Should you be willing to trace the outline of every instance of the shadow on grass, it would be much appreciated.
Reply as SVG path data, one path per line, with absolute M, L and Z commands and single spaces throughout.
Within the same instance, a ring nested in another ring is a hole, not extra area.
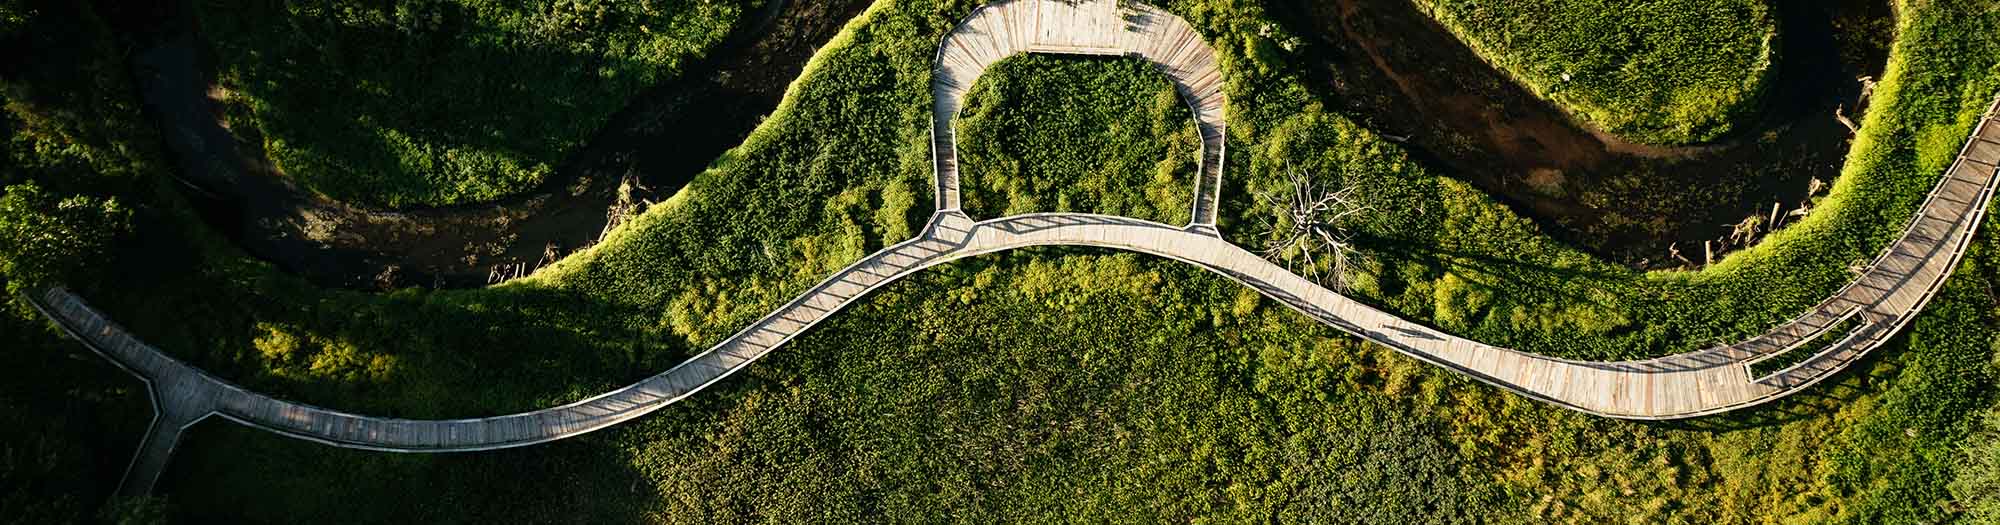
M 614 444 L 617 428 L 593 436 L 528 447 L 496 451 L 444 454 L 401 454 L 343 449 L 292 439 L 212 418 L 190 429 L 160 485 L 178 518 L 197 523 L 286 523 L 300 520 L 352 523 L 612 523 L 644 521 L 657 497 L 653 482 Z
M 1401 257 L 1405 260 L 1422 264 L 1441 273 L 1449 273 L 1488 291 L 1509 294 L 1529 290 L 1568 300 L 1610 306 L 1598 298 L 1573 292 L 1579 287 L 1602 291 L 1612 291 L 1633 279 L 1631 272 L 1554 267 L 1546 265 L 1498 257 L 1488 254 L 1436 248 L 1434 243 L 1421 239 L 1392 237 L 1362 233 L 1356 235 L 1355 244 L 1365 247 L 1367 251 Z M 1568 286 L 1558 286 L 1552 283 L 1562 283 Z
M 535 409 L 587 397 L 662 371 L 681 360 L 689 350 L 681 339 L 651 321 L 657 313 L 640 306 L 594 298 L 578 292 L 527 284 L 469 291 L 437 292 L 409 289 L 382 295 L 323 289 L 259 263 L 238 258 L 208 257 L 189 246 L 219 241 L 183 238 L 167 228 L 144 232 L 122 248 L 121 261 L 144 261 L 85 293 L 85 298 L 143 341 L 226 380 L 272 396 L 341 410 L 388 417 L 441 418 L 476 417 Z
M 8 497 L 0 503 L 0 515 L 24 522 L 56 523 L 89 521 L 99 504 L 111 496 L 151 418 L 151 405 L 143 383 L 89 350 L 61 336 L 39 319 L 12 318 L 13 312 L 0 312 L 0 340 L 7 342 L 6 351 L 0 353 L 0 369 L 16 372 L 0 383 L 0 449 L 8 450 L 8 468 L 0 468 L 0 487 L 7 487 Z M 0 306 L 15 308 L 11 300 L 0 300 Z

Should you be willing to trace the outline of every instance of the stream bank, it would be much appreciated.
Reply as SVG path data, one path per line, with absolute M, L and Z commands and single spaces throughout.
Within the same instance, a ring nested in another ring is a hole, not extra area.
M 640 93 L 583 147 L 568 156 L 544 185 L 525 195 L 482 204 L 394 210 L 367 208 L 329 199 L 297 186 L 266 159 L 256 130 L 225 118 L 229 94 L 215 84 L 211 56 L 201 39 L 199 25 L 185 5 L 156 8 L 156 15 L 178 22 L 150 37 L 152 45 L 134 54 L 133 68 L 141 94 L 179 164 L 178 175 L 206 222 L 251 254 L 321 286 L 381 290 L 413 286 L 436 288 L 476 287 L 525 274 L 568 253 L 594 244 L 612 219 L 614 205 L 634 214 L 648 201 L 671 195 L 728 149 L 740 143 L 775 107 L 811 55 L 866 5 L 858 0 L 811 2 L 772 0 L 756 22 L 747 25 L 680 79 Z

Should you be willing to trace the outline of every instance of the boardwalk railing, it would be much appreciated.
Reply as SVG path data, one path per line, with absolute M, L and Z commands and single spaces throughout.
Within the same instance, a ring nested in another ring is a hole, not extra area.
M 1027 53 L 1131 56 L 1147 60 L 1170 79 L 1195 119 L 1200 138 L 1200 159 L 1194 182 L 1196 189 L 1190 212 L 1190 228 L 1214 234 L 1216 208 L 1226 148 L 1226 127 L 1224 82 L 1215 53 L 1191 24 L 1153 6 L 1138 4 L 1120 6 L 1115 1 L 1003 0 L 976 9 L 945 35 L 934 58 L 932 86 L 933 102 L 931 128 L 937 210 L 948 211 L 960 209 L 960 169 L 953 124 L 968 92 L 987 68 L 1007 57 Z
M 212 414 L 286 436 L 344 447 L 401 452 L 451 452 L 516 447 L 575 436 L 650 413 L 723 380 L 877 288 L 923 269 L 966 257 L 1031 246 L 1091 246 L 1145 253 L 1197 265 L 1244 285 L 1316 321 L 1521 395 L 1588 414 L 1631 419 L 1676 419 L 1733 410 L 1775 400 L 1830 377 L 1901 329 L 1933 296 L 1964 253 L 2000 179 L 2000 124 L 1989 110 L 1956 161 L 1923 202 L 1912 221 L 1862 275 L 1804 315 L 1740 343 L 1639 361 L 1593 362 L 1551 358 L 1474 342 L 1401 318 L 1332 291 L 1222 239 L 1210 225 L 1172 226 L 1131 218 L 1083 214 L 1031 214 L 974 222 L 955 207 L 940 207 L 919 237 L 890 246 L 847 266 L 711 348 L 666 371 L 617 390 L 558 407 L 477 419 L 421 420 L 364 416 L 283 400 L 249 391 L 174 359 L 134 337 L 59 287 L 28 297 L 39 310 L 79 341 L 146 381 L 158 415 L 125 478 L 121 494 L 148 492 L 184 428 Z M 1865 325 L 1801 363 L 1764 378 L 1753 378 L 1748 364 L 1793 350 L 1843 320 L 1858 319 Z M 938 86 L 969 86 L 977 69 L 941 71 Z M 936 182 L 941 195 L 957 194 L 956 172 L 939 169 Z M 981 19 L 977 14 L 959 29 L 1006 27 L 1014 18 Z M 1019 9 L 1060 0 L 1011 0 L 988 8 Z M 968 47 L 964 56 L 984 48 L 979 68 L 997 59 L 992 47 Z M 1204 45 L 1191 51 L 1184 34 L 1172 53 L 1210 53 Z M 950 143 L 948 128 L 936 144 L 941 159 Z M 1104 20 L 1077 13 L 1067 20 Z M 1213 90 L 1219 82 L 1189 84 Z M 1219 127 L 1221 103 L 1212 106 Z
M 1810 358 L 1770 374 L 1757 374 L 1754 368 L 1765 362 L 1786 356 L 1804 347 L 1828 337 L 1840 337 L 1844 340 L 1853 338 L 1861 333 L 1860 326 L 1852 327 L 1845 333 L 1837 335 L 1833 333 L 1836 328 L 1860 315 L 1866 308 L 1857 305 L 1845 313 L 1825 324 L 1809 335 L 1802 337 L 1779 350 L 1752 358 L 1742 364 L 1746 375 L 1759 382 L 1772 376 L 1788 372 L 1807 362 Z M 1827 347 L 1840 346 L 1839 341 Z M 1815 352 L 1815 355 L 1823 353 L 1823 349 Z

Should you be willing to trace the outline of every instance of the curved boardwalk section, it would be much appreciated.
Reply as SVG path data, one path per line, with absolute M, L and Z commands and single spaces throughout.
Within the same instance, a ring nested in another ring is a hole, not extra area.
M 845 268 L 723 342 L 669 370 L 617 390 L 563 406 L 487 418 L 443 420 L 416 420 L 365 416 L 278 399 L 247 390 L 170 357 L 134 337 L 63 288 L 50 289 L 30 301 L 70 335 L 148 383 L 157 417 L 120 486 L 124 495 L 149 493 L 181 431 L 211 414 L 292 437 L 343 447 L 400 452 L 441 452 L 485 450 L 531 445 L 584 433 L 644 415 L 720 381 L 880 285 L 962 254 L 970 220 L 936 220 L 920 237 L 889 247 Z
M 1886 340 L 1919 313 L 1961 259 L 2000 179 L 2000 125 L 1991 109 L 1905 229 L 1852 283 L 1795 319 L 1740 343 L 1647 360 L 1589 363 L 1551 358 L 1478 343 L 1402 319 L 1319 286 L 1220 238 L 1199 212 L 1193 225 L 1181 227 L 1128 218 L 1080 214 L 1035 214 L 975 222 L 958 210 L 948 119 L 979 70 L 1012 50 L 1111 52 L 1135 47 L 1164 64 L 1203 64 L 1213 69 L 1213 56 L 1180 21 L 1144 7 L 1119 13 L 1108 4 L 1015 0 L 984 8 L 951 34 L 940 55 L 938 143 L 940 207 L 920 236 L 881 250 L 841 270 L 710 349 L 662 373 L 605 394 L 559 407 L 479 419 L 422 420 L 370 417 L 281 400 L 240 388 L 174 359 L 136 339 L 65 290 L 51 289 L 29 298 L 43 313 L 80 341 L 146 381 L 156 403 L 156 421 L 128 470 L 121 494 L 149 492 L 183 428 L 214 415 L 300 439 L 353 448 L 409 452 L 473 451 L 521 446 L 574 436 L 644 415 L 717 383 L 885 283 L 950 260 L 1028 246 L 1053 245 L 1092 246 L 1146 253 L 1198 265 L 1257 290 L 1312 319 L 1522 395 L 1586 413 L 1628 419 L 1673 419 L 1720 412 L 1768 402 L 1826 379 Z M 1205 72 L 1189 85 L 1202 116 L 1215 119 L 1215 155 L 1221 149 L 1219 81 Z M 1213 204 L 1212 165 L 1205 160 L 1201 184 Z M 1103 25 L 1113 20 L 1127 29 L 1106 33 Z M 1005 46 L 977 48 L 983 42 L 1006 42 Z
M 1201 139 L 1201 157 L 1190 225 L 1213 233 L 1224 156 L 1226 128 L 1222 74 L 1213 49 L 1185 20 L 1148 5 L 1123 5 L 1113 0 L 1004 0 L 978 8 L 943 39 L 936 56 L 933 71 L 932 145 L 934 160 L 936 210 L 959 210 L 959 168 L 954 121 L 969 90 L 986 69 L 1005 58 L 1024 53 L 1130 56 L 1145 59 L 1167 76 L 1193 113 Z

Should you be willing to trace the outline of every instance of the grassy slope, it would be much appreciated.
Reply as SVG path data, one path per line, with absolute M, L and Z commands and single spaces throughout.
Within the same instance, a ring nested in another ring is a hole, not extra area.
M 963 208 L 976 219 L 1035 212 L 1067 211 L 1123 215 L 1173 224 L 1188 223 L 1200 143 L 1189 108 L 1179 99 L 1170 81 L 1146 61 L 1130 58 L 1109 60 L 1038 55 L 1022 55 L 999 62 L 977 81 L 958 122 L 961 155 Z
M 909 234 L 928 162 L 923 139 L 927 59 L 938 35 L 972 5 L 880 4 L 819 55 L 783 106 L 752 138 L 684 192 L 602 246 L 531 282 L 475 292 L 397 294 L 384 298 L 309 289 L 195 235 L 193 255 L 162 226 L 151 231 L 148 265 L 128 275 L 131 295 L 96 298 L 150 340 L 255 387 L 334 406 L 405 415 L 464 416 L 572 399 L 649 372 L 719 337 L 848 259 Z M 1984 357 L 1984 346 L 1963 343 L 1992 322 L 1958 281 L 1901 347 L 1863 376 L 1851 376 L 1826 411 L 1799 404 L 1722 419 L 1753 426 L 1740 432 L 1686 431 L 1589 419 L 1543 407 L 1377 351 L 1364 352 L 1291 314 L 1278 313 L 1199 273 L 1158 262 L 1061 279 L 1040 278 L 1049 293 L 1001 304 L 991 335 L 1029 338 L 974 351 L 985 367 L 997 356 L 1021 356 L 992 371 L 1000 384 L 1038 372 L 1045 347 L 1135 347 L 1142 355 L 1203 354 L 1334 361 L 1302 382 L 1312 388 L 1385 394 L 1371 403 L 1425 404 L 1406 428 L 1455 450 L 1456 460 L 1419 441 L 1378 453 L 1332 436 L 1322 456 L 1358 458 L 1336 470 L 1492 482 L 1496 477 L 1462 474 L 1468 467 L 1503 473 L 1501 493 L 1521 513 L 1630 516 L 1622 501 L 1593 491 L 1628 484 L 1660 496 L 1647 510 L 1696 516 L 1720 509 L 1739 516 L 1810 511 L 1865 517 L 1887 513 L 1932 513 L 1950 465 L 1926 459 L 1963 432 L 1953 417 L 1986 394 L 1965 356 Z M 1223 60 L 1242 77 L 1231 87 L 1237 133 L 1262 139 L 1256 153 L 1237 157 L 1247 185 L 1272 180 L 1279 161 L 1348 162 L 1347 176 L 1382 186 L 1370 195 L 1410 198 L 1381 219 L 1388 226 L 1451 226 L 1428 245 L 1458 248 L 1448 269 L 1507 268 L 1485 312 L 1556 302 L 1571 285 L 1636 305 L 1677 302 L 1693 314 L 1655 317 L 1662 309 L 1633 309 L 1643 322 L 1697 328 L 1757 311 L 1780 315 L 1788 307 L 1761 305 L 1756 291 L 1797 286 L 1775 298 L 1794 309 L 1837 278 L 1845 256 L 1879 244 L 1934 176 L 1991 90 L 1989 41 L 1967 3 L 1938 3 L 1907 11 L 1905 37 L 1854 163 L 1828 214 L 1718 269 L 1700 274 L 1618 275 L 1617 287 L 1562 281 L 1595 264 L 1534 237 L 1525 222 L 1458 184 L 1429 177 L 1337 116 L 1316 114 L 1272 47 L 1252 36 L 1224 39 Z M 636 451 L 670 454 L 675 439 L 712 444 L 786 478 L 825 479 L 823 491 L 749 492 L 766 477 L 715 467 L 730 506 L 778 512 L 812 495 L 857 506 L 894 499 L 848 486 L 919 484 L 931 438 L 995 445 L 945 433 L 858 434 L 844 403 L 893 403 L 897 396 L 874 397 L 912 369 L 838 375 L 806 366 L 783 380 L 703 397 L 632 427 L 577 441 L 578 453 L 652 476 L 665 504 L 699 504 L 700 478 Z M 359 461 L 379 470 L 297 469 L 322 475 L 301 482 L 352 487 L 485 456 L 406 457 L 336 453 L 296 444 L 255 445 L 248 439 L 194 447 L 297 448 L 302 451 L 269 464 Z M 1200 367 L 1218 384 L 1264 388 L 1246 399 L 1281 414 L 1308 414 L 1333 396 L 1298 386 L 1279 402 L 1253 377 Z M 1208 346 L 1144 339 L 1146 330 L 1098 339 L 1098 331 L 1123 324 L 1186 332 L 1204 320 L 1219 327 L 1265 320 Z M 1254 490 L 1277 473 L 1238 482 L 1179 484 L 1229 502 L 1178 512 L 1280 507 Z M 1251 6 L 1212 4 L 1179 10 L 1222 35 L 1256 35 L 1258 16 Z M 1058 456 L 998 457 L 990 478 L 1012 486 L 1077 467 Z M 1145 308 L 1118 307 L 1117 284 L 1151 271 L 1191 292 L 1180 299 L 1144 296 Z M 778 412 L 727 412 L 721 406 L 797 390 L 814 380 L 833 402 L 753 402 Z M 823 359 L 873 367 L 900 362 L 864 341 L 817 351 Z M 992 392 L 964 390 L 970 418 L 1017 417 L 1023 404 L 997 403 Z M 1031 289 L 1032 263 L 1001 259 L 989 290 Z M 484 483 L 455 489 L 491 502 L 531 501 L 537 491 Z M 1146 369 L 1086 381 L 1076 395 L 1097 396 L 1166 369 Z M 967 507 L 1034 512 L 1059 503 L 1029 494 L 1004 501 L 961 500 Z M 1046 309 L 1076 295 L 1106 302 L 1107 313 L 1066 318 Z M 1302 427 L 1371 429 L 1401 424 L 1356 408 L 1350 422 Z M 760 370 L 776 374 L 814 352 L 803 342 Z M 835 322 L 895 326 L 951 315 L 906 315 Z M 972 304 L 978 295 L 941 275 L 936 293 Z M 1240 433 L 1269 442 L 1290 437 L 1278 427 L 1244 424 Z M 1618 298 L 1633 291 L 1724 292 L 1717 296 Z M 765 424 L 823 433 L 809 439 L 753 432 Z M 1618 349 L 1618 333 L 1558 349 Z M 1172 430 L 1139 429 L 1123 439 L 1175 440 Z M 916 353 L 947 347 L 947 341 L 918 334 Z M 279 473 L 247 464 L 243 479 L 281 479 Z M 870 444 L 891 438 L 922 443 L 894 450 Z M 1726 495 L 1674 488 L 1719 482 Z M 1048 399 L 1053 414 L 1091 406 Z M 764 455 L 747 444 L 799 443 Z M 811 454 L 828 440 L 855 452 Z M 1751 318 L 1708 331 L 1755 330 Z M 1074 441 L 1088 446 L 1106 433 L 1080 431 Z M 1916 448 L 1895 436 L 1920 425 Z M 189 468 L 226 468 L 229 463 L 192 459 Z M 627 509 L 629 500 L 574 502 Z M 1186 450 L 1226 450 L 1242 438 Z M 1523 341 L 1553 332 L 1527 324 Z M 808 336 L 864 338 L 871 330 Z M 1037 331 L 1072 334 L 1057 340 L 1033 339 Z M 1772 454 L 1771 449 L 1822 454 L 1808 458 Z M 1009 437 L 999 447 L 1043 446 Z M 896 307 L 885 295 L 863 309 Z M 1016 428 L 1046 428 L 1045 420 L 1025 420 Z M 1758 282 L 1749 292 L 1723 285 Z
M 239 97 L 239 118 L 261 130 L 264 148 L 280 168 L 307 187 L 336 199 L 392 207 L 480 202 L 528 191 L 549 177 L 555 166 L 599 129 L 640 90 L 673 78 L 720 43 L 756 3 L 731 0 L 672 0 L 649 2 L 500 2 L 484 0 L 302 3 L 267 0 L 209 0 L 198 2 L 203 32 L 217 50 L 220 83 Z
M 1565 108 L 1580 120 L 1637 142 L 1669 144 L 1710 141 L 1726 134 L 1755 111 L 1769 78 L 1776 28 L 1767 0 L 1655 0 L 1633 1 L 1579 0 L 1419 0 L 1417 4 L 1487 59 L 1533 91 Z

